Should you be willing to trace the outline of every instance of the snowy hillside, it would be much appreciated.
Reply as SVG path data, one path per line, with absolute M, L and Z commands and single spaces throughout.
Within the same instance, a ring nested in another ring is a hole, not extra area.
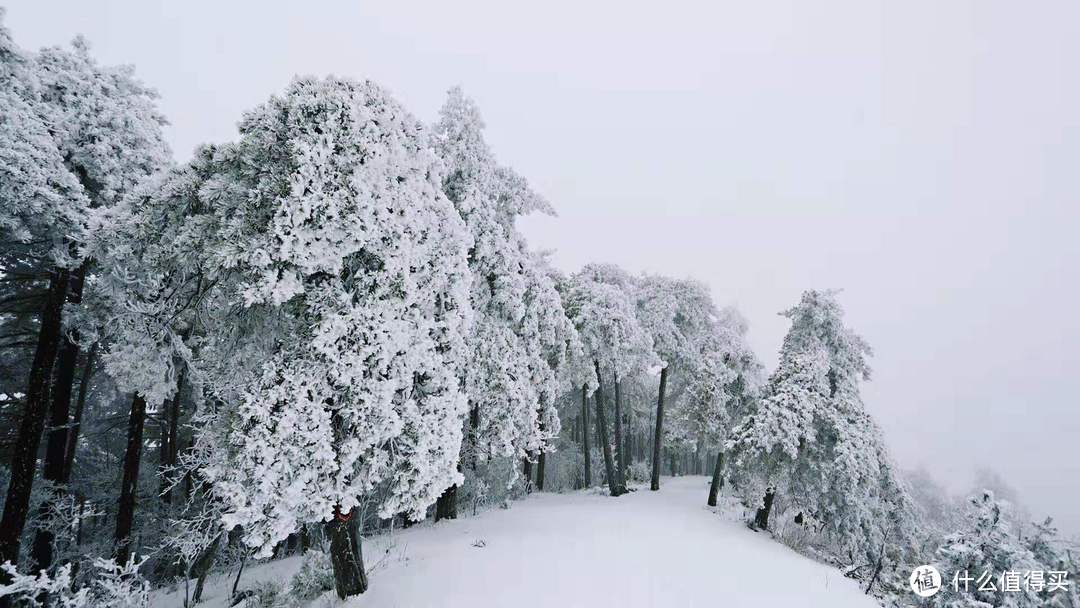
M 870 607 L 878 605 L 836 570 L 803 557 L 767 537 L 713 512 L 704 505 L 708 478 L 691 476 L 666 480 L 661 492 L 641 490 L 613 499 L 601 493 L 536 494 L 506 510 L 496 508 L 474 517 L 422 525 L 365 543 L 365 558 L 372 564 L 371 587 L 364 595 L 339 604 L 331 592 L 311 605 L 379 608 L 462 607 L 602 606 L 639 607 L 651 606 L 800 607 Z M 242 576 L 240 589 L 268 580 L 285 583 L 300 564 L 297 557 L 252 568 Z M 210 581 L 205 607 L 222 607 L 233 577 L 227 575 Z M 182 593 L 157 597 L 152 605 L 173 608 L 182 606 Z

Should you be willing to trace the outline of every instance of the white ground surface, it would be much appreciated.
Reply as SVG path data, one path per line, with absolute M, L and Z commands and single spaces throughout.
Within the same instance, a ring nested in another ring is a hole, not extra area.
M 331 593 L 310 605 L 345 608 L 512 607 L 710 607 L 785 608 L 808 607 L 837 608 L 872 607 L 877 605 L 835 569 L 802 557 L 770 538 L 720 516 L 704 505 L 708 481 L 705 477 L 664 478 L 661 492 L 640 490 L 615 499 L 594 491 L 565 494 L 537 494 L 506 509 L 493 509 L 475 517 L 418 526 L 365 542 L 365 559 L 371 568 L 369 592 L 342 603 Z M 263 579 L 285 584 L 300 564 L 297 557 L 249 568 L 240 583 L 243 589 Z M 232 578 L 211 579 L 203 607 L 222 607 Z M 181 594 L 158 595 L 153 605 L 170 608 L 181 605 Z

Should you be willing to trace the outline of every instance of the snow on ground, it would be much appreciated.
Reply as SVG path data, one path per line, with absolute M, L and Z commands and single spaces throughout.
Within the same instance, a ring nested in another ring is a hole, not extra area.
M 315 607 L 368 608 L 606 606 L 625 608 L 655 606 L 868 608 L 878 605 L 835 569 L 800 556 L 764 534 L 752 532 L 741 523 L 722 518 L 705 506 L 708 477 L 665 478 L 660 492 L 640 490 L 615 499 L 595 491 L 564 494 L 536 494 L 505 509 L 492 509 L 475 517 L 418 526 L 364 542 L 365 561 L 372 567 L 370 591 L 347 602 L 338 602 L 332 593 L 311 605 Z M 284 585 L 300 564 L 297 557 L 253 567 L 245 573 L 239 588 L 251 587 L 255 581 L 272 580 Z M 209 581 L 206 607 L 222 607 L 232 578 L 227 575 Z M 155 606 L 171 607 L 181 605 L 182 593 L 156 597 Z

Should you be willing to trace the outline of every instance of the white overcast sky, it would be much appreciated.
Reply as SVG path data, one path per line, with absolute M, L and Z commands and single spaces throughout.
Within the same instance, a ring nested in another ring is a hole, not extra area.
M 906 467 L 922 465 L 956 491 L 968 487 L 974 467 L 991 466 L 1019 490 L 1035 513 L 1053 513 L 1066 529 L 1080 532 L 1080 237 L 1080 2 L 1035 0 L 669 1 L 421 2 L 225 1 L 7 1 L 7 25 L 24 48 L 63 43 L 82 32 L 105 63 L 133 63 L 140 77 L 160 91 L 175 154 L 185 161 L 197 143 L 233 139 L 240 114 L 285 87 L 294 74 L 332 74 L 378 80 L 424 120 L 433 120 L 447 88 L 458 83 L 481 105 L 493 149 L 555 204 L 560 217 L 527 220 L 524 227 L 535 246 L 557 250 L 555 261 L 567 271 L 591 261 L 706 280 L 720 303 L 737 304 L 751 323 L 751 342 L 771 368 L 787 324 L 777 314 L 808 288 L 842 288 L 849 321 L 875 346 L 874 379 L 865 389 L 867 405 L 883 426 L 895 457 Z

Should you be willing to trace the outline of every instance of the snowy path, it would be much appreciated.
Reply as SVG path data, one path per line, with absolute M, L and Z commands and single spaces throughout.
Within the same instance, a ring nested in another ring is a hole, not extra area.
M 836 570 L 800 556 L 764 535 L 753 533 L 740 523 L 726 521 L 704 506 L 708 480 L 705 476 L 665 479 L 660 493 L 640 490 L 616 499 L 597 493 L 537 494 L 506 509 L 493 509 L 473 518 L 424 525 L 395 533 L 392 539 L 374 538 L 364 546 L 368 565 L 383 561 L 372 574 L 370 591 L 342 605 L 348 608 L 501 607 L 617 606 L 621 608 L 657 606 L 824 608 L 871 607 L 877 605 Z M 248 581 L 269 577 L 283 583 L 299 563 L 295 558 L 253 569 Z M 313 603 L 317 607 L 331 605 L 326 601 Z

